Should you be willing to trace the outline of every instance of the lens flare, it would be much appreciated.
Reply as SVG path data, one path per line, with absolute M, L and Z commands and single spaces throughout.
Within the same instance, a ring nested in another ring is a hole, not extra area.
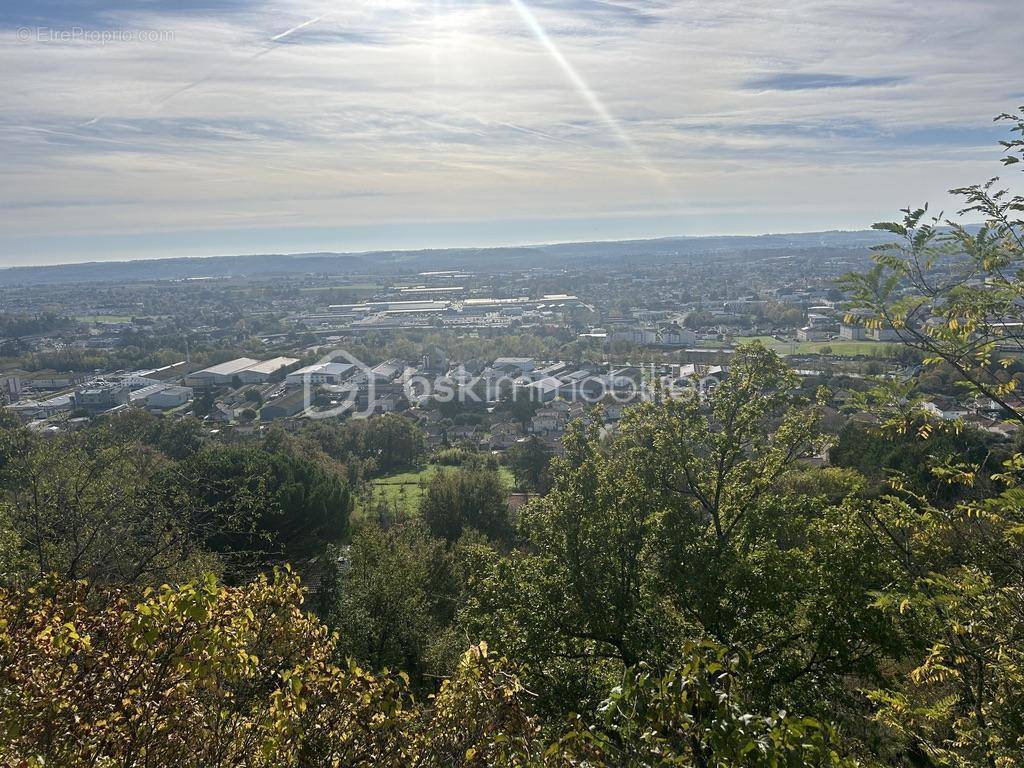
M 668 180 L 664 173 L 657 169 L 644 151 L 633 140 L 621 124 L 600 99 L 596 93 L 557 46 L 530 8 L 521 0 L 510 0 L 512 5 L 535 37 L 551 57 L 581 97 L 593 111 L 612 131 L 618 140 L 625 146 L 644 169 L 658 177 L 661 182 L 667 184 Z

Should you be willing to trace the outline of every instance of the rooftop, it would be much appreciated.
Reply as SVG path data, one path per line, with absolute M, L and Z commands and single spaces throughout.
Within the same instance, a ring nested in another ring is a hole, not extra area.
M 197 371 L 194 375 L 201 375 L 206 374 L 214 376 L 231 376 L 260 363 L 258 360 L 243 357 L 228 361 Z
M 283 357 L 278 357 L 256 363 L 246 367 L 242 370 L 258 373 L 271 374 L 283 368 L 299 362 L 297 358 Z

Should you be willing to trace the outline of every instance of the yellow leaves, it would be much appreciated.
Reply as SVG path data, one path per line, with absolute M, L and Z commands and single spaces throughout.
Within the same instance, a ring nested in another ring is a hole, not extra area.
M 32 754 L 32 744 L 49 744 L 46 763 L 62 765 L 96 761 L 101 744 L 104 758 L 129 753 L 136 735 L 150 732 L 151 763 L 200 767 L 208 750 L 228 750 L 228 762 L 249 762 L 250 755 L 229 758 L 235 732 L 252 731 L 261 739 L 277 740 L 273 696 L 263 696 L 250 682 L 268 677 L 292 653 L 305 660 L 287 680 L 288 710 L 299 716 L 308 711 L 309 680 L 321 686 L 334 684 L 325 664 L 332 648 L 320 623 L 297 608 L 294 574 L 283 573 L 255 588 L 226 589 L 209 578 L 202 584 L 146 591 L 139 602 L 127 603 L 114 594 L 98 609 L 71 586 L 54 584 L 53 593 L 34 590 L 18 595 L 2 594 L 0 614 L 8 631 L 1 638 L 0 675 L 24 692 L 16 701 L 0 701 L 0 728 L 10 733 L 6 723 L 21 723 L 18 755 Z M 294 743 L 286 740 L 266 766 L 285 764 Z M 13 627 L 8 620 L 16 599 L 23 606 L 22 615 L 34 617 Z M 220 733 L 220 744 L 201 737 L 202 733 Z M 288 719 L 289 734 L 298 722 Z M 238 740 L 237 749 L 245 749 L 245 740 Z M 260 632 L 250 630 L 261 619 Z

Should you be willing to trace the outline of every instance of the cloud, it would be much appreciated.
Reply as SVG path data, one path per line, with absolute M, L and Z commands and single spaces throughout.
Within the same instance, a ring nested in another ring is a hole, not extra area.
M 884 76 L 862 77 L 822 73 L 776 73 L 752 78 L 743 83 L 748 90 L 775 90 L 788 91 L 845 88 L 876 87 L 893 85 L 905 82 L 905 78 L 894 76 Z
M 635 147 L 631 149 L 608 120 L 600 119 L 509 0 L 185 0 L 116 0 L 110 1 L 10 0 L 0 12 L 0 138 L 6 151 L 0 166 L 0 261 L 104 257 L 103 241 L 155 251 L 202 252 L 203 231 L 222 253 L 228 230 L 241 250 L 259 251 L 259 231 L 294 232 L 303 249 L 358 249 L 348 238 L 377 227 L 376 246 L 390 234 L 405 244 L 410 222 L 439 223 L 422 231 L 449 232 L 454 221 L 477 233 L 496 220 L 621 221 L 638 215 L 661 235 L 673 221 L 695 234 L 724 224 L 741 231 L 756 211 L 811 230 L 884 218 L 911 200 L 937 200 L 947 188 L 991 176 L 996 151 L 990 117 L 1019 102 L 1019 31 L 1024 23 L 1024 5 L 1015 0 L 976 0 L 967 16 L 958 0 L 858 0 L 523 0 L 560 53 Z M 170 40 L 108 43 L 18 41 L 16 27 L 26 23 L 48 27 L 171 31 Z M 654 166 L 672 182 L 669 190 L 654 181 L 644 165 Z M 40 254 L 31 243 L 64 243 L 59 252 Z M 522 240 L 535 240 L 523 223 Z

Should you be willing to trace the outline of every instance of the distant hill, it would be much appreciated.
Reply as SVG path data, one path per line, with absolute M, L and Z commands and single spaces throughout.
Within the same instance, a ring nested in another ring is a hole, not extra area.
M 689 261 L 700 258 L 747 257 L 756 253 L 783 250 L 839 249 L 866 248 L 893 238 L 889 234 L 866 230 L 744 236 L 676 237 L 658 239 L 565 243 L 534 246 L 336 253 L 271 254 L 85 263 L 0 269 L 0 286 L 89 282 L 132 282 L 197 278 L 252 277 L 305 274 L 364 274 L 453 269 L 490 271 L 577 262 L 585 258 L 598 263 L 608 260 L 665 261 Z

